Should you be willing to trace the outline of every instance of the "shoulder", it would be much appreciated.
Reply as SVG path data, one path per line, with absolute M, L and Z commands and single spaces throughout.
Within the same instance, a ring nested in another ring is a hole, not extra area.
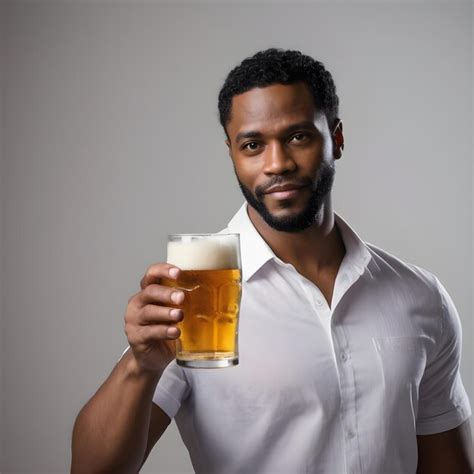
M 385 305 L 394 308 L 402 308 L 409 313 L 412 318 L 417 320 L 422 327 L 427 327 L 434 323 L 433 329 L 437 335 L 437 341 L 453 339 L 460 339 L 462 333 L 460 319 L 455 305 L 447 290 L 436 275 L 422 267 L 405 261 L 370 243 L 365 243 L 373 259 L 368 266 L 372 291 L 378 285 Z M 435 334 L 430 329 L 429 334 Z
M 417 297 L 424 296 L 431 298 L 435 298 L 439 304 L 443 303 L 441 294 L 446 291 L 436 276 L 431 272 L 426 269 L 412 263 L 407 262 L 396 256 L 370 243 L 365 243 L 372 257 L 372 264 L 379 276 L 385 280 L 389 280 L 397 289 L 404 288 L 408 291 L 414 293 Z

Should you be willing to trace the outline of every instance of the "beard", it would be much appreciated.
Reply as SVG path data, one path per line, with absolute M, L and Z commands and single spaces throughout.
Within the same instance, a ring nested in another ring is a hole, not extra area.
M 310 179 L 302 180 L 298 183 L 302 185 L 307 185 L 312 187 L 312 192 L 303 210 L 296 214 L 291 216 L 277 217 L 271 214 L 264 202 L 265 191 L 260 187 L 256 187 L 255 195 L 240 181 L 234 166 L 234 170 L 241 190 L 248 204 L 252 206 L 270 227 L 276 230 L 286 232 L 293 233 L 302 231 L 314 224 L 315 220 L 332 188 L 335 174 L 335 167 L 334 162 L 328 162 L 322 161 L 319 168 L 315 182 Z M 264 188 L 266 189 L 281 182 L 281 178 L 277 181 Z

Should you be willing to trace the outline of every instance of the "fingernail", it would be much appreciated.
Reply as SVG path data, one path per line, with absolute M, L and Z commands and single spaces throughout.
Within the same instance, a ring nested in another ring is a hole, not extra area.
M 184 300 L 184 293 L 182 292 L 176 291 L 172 293 L 171 298 L 172 299 L 174 303 L 179 304 L 183 302 Z
M 171 327 L 167 329 L 167 335 L 170 336 L 174 337 L 175 336 L 178 334 L 178 329 L 175 327 Z
M 179 273 L 179 269 L 175 268 L 171 268 L 170 270 L 169 268 L 169 273 L 170 277 L 175 278 L 177 278 Z
M 183 315 L 181 310 L 177 309 L 173 309 L 170 313 L 170 314 L 174 319 L 178 321 L 182 319 L 183 319 Z

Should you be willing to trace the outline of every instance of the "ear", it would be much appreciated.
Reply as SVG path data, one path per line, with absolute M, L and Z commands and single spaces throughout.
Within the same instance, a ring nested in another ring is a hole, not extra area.
M 227 140 L 226 138 L 225 143 L 227 145 L 228 149 L 228 153 L 231 158 L 232 158 L 231 148 L 231 144 L 228 138 Z
M 340 159 L 342 155 L 342 151 L 344 148 L 343 124 L 339 118 L 336 118 L 334 124 L 332 133 L 333 147 L 333 153 L 334 159 Z

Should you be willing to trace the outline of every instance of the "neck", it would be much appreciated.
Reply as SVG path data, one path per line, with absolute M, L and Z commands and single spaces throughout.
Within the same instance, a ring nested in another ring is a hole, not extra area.
M 323 272 L 329 269 L 338 268 L 345 254 L 345 246 L 335 222 L 331 198 L 329 195 L 312 225 L 303 231 L 292 233 L 275 230 L 267 224 L 254 208 L 249 205 L 248 210 L 249 217 L 257 230 L 273 251 L 281 260 L 292 265 L 298 270 L 310 270 L 317 273 Z

